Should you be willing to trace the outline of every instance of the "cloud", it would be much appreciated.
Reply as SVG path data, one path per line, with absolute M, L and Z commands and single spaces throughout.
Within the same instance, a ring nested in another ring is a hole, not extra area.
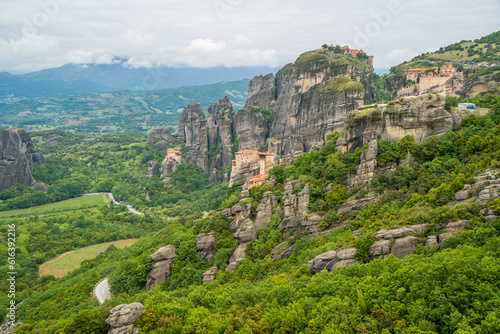
M 363 48 L 368 54 L 375 55 L 375 66 L 390 67 L 413 55 L 428 51 L 429 45 L 441 47 L 464 39 L 475 39 L 497 30 L 500 5 L 499 0 L 484 0 L 478 3 L 462 0 L 426 0 L 410 2 L 401 0 L 381 0 L 377 1 L 357 0 L 346 2 L 327 0 L 276 0 L 272 1 L 258 0 L 109 0 L 105 1 L 95 0 L 76 1 L 68 0 L 18 0 L 0 2 L 0 71 L 27 71 L 62 65 L 70 61 L 80 63 L 87 61 L 103 64 L 111 63 L 118 59 L 129 59 L 127 66 L 190 66 L 197 67 L 224 66 L 282 65 L 294 60 L 303 52 L 317 48 L 323 44 L 347 44 L 355 47 L 357 35 L 365 32 L 368 22 L 373 29 L 378 21 L 375 14 L 387 11 L 390 3 L 399 1 L 403 10 L 390 16 L 390 22 L 381 24 Z M 226 10 L 222 16 L 217 12 L 215 4 L 223 4 Z
M 64 56 L 66 62 L 74 64 L 88 64 L 93 62 L 94 61 L 94 57 L 93 53 L 89 51 L 79 50 L 73 50 L 69 52 Z
M 264 50 L 248 47 L 252 43 L 247 37 L 239 35 L 227 42 L 223 40 L 214 41 L 210 39 L 196 39 L 190 42 L 189 44 L 175 60 L 175 65 L 179 66 L 198 67 L 206 68 L 208 67 L 225 66 L 229 67 L 240 66 L 255 66 L 268 65 L 275 66 L 276 62 L 276 51 L 272 49 Z

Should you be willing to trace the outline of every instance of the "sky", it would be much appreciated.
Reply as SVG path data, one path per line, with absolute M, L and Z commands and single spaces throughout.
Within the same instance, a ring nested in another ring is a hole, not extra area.
M 293 61 L 303 52 L 319 48 L 324 44 L 348 45 L 352 48 L 362 48 L 367 54 L 375 56 L 374 65 L 377 70 L 389 68 L 422 53 L 463 40 L 475 39 L 500 29 L 500 0 L 467 1 L 461 0 L 306 0 L 76 0 L 0 0 L 0 72 L 23 73 L 61 66 L 68 63 L 81 64 L 108 64 L 116 62 L 118 58 L 127 60 L 124 66 L 133 68 L 163 66 L 181 67 L 250 66 L 281 66 Z

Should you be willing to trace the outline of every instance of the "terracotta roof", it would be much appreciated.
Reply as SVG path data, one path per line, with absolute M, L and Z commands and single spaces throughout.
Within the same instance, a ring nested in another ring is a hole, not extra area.
M 168 151 L 167 149 L 167 153 L 169 153 L 182 154 L 180 151 L 174 150 L 169 149 Z
M 256 181 L 265 181 L 267 174 L 265 175 L 260 175 L 252 176 L 249 180 L 251 181 L 249 182 Z

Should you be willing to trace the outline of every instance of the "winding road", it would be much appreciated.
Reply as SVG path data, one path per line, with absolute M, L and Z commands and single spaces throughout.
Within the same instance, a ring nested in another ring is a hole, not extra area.
M 102 192 L 104 193 L 94 193 L 84 194 L 88 196 L 93 195 L 99 195 L 103 194 L 104 195 L 108 195 L 110 199 L 113 203 L 115 205 L 121 205 L 121 204 L 125 205 L 130 212 L 134 214 L 141 215 L 145 214 L 140 212 L 139 212 L 133 208 L 133 206 L 127 203 L 122 203 L 118 201 L 116 201 L 112 193 L 106 193 Z
M 95 295 L 99 302 L 99 304 L 102 304 L 106 299 L 110 299 L 111 297 L 110 286 L 109 288 L 108 278 L 106 278 L 101 281 L 94 287 L 94 291 Z

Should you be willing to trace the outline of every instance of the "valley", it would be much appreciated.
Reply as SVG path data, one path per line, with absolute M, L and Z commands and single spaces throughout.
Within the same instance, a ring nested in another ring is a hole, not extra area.
M 15 267 L 18 310 L 14 334 L 111 333 L 408 333 L 497 333 L 500 329 L 500 94 L 495 51 L 500 35 L 496 32 L 475 41 L 458 43 L 432 54 L 423 55 L 393 67 L 389 75 L 375 75 L 372 56 L 346 46 L 326 45 L 304 53 L 274 73 L 260 75 L 248 80 L 203 87 L 188 100 L 175 98 L 180 91 L 94 93 L 80 98 L 53 98 L 3 102 L 2 123 L 6 129 L 0 133 L 0 231 L 0 252 L 7 253 L 8 246 L 3 235 L 14 225 L 16 233 Z M 58 118 L 22 123 L 33 115 L 18 113 L 23 108 L 35 109 L 42 101 L 57 111 Z M 1 292 L 8 292 L 7 258 L 0 258 Z M 483 51 L 450 59 L 447 54 L 458 46 Z M 7 293 L 1 293 L 0 303 L 8 305 Z M 448 83 L 460 77 L 461 88 Z M 93 298 L 97 285 L 100 298 Z M 466 65 L 475 60 L 483 65 Z M 116 115 L 104 112 L 116 108 Z M 110 128 L 98 129 L 101 123 Z

